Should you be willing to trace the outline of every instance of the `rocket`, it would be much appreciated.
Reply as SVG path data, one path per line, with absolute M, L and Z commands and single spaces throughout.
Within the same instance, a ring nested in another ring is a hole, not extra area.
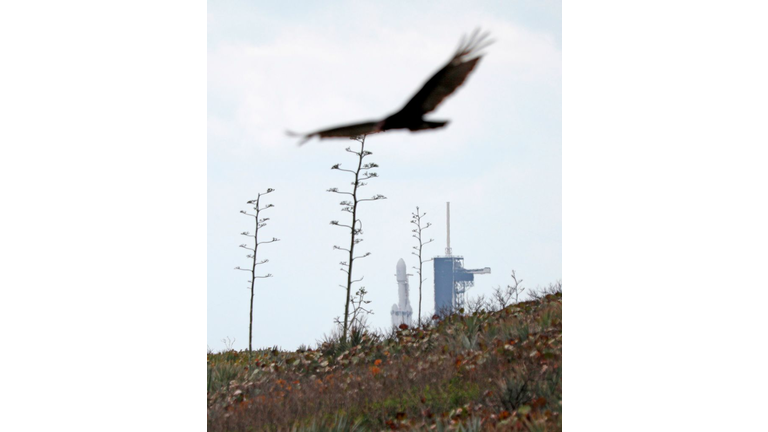
M 396 266 L 396 278 L 398 286 L 398 303 L 393 305 L 391 313 L 392 317 L 392 325 L 395 327 L 405 324 L 411 327 L 412 317 L 412 310 L 409 299 L 409 290 L 408 275 L 406 271 L 404 259 L 400 258 Z

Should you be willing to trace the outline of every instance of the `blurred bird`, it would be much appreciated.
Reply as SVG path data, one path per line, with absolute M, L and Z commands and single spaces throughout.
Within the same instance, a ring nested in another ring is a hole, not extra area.
M 406 104 L 402 109 L 382 120 L 365 122 L 322 130 L 306 134 L 298 134 L 288 131 L 290 136 L 302 136 L 303 140 L 299 144 L 303 144 L 313 137 L 317 136 L 321 139 L 346 137 L 350 138 L 397 129 L 407 129 L 413 132 L 423 130 L 444 127 L 449 121 L 430 121 L 423 119 L 424 115 L 436 109 L 443 100 L 461 86 L 483 55 L 477 53 L 491 44 L 493 40 L 486 40 L 489 33 L 480 34 L 477 28 L 467 40 L 463 36 L 456 52 L 448 63 L 432 76 L 423 86 Z

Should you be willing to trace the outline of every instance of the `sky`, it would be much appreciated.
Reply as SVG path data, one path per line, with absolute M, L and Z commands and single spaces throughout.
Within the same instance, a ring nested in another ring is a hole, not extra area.
M 259 2 L 212 2 L 208 3 L 207 162 L 207 340 L 209 350 L 248 347 L 249 273 L 233 270 L 237 266 L 248 268 L 247 251 L 237 246 L 250 240 L 239 233 L 253 230 L 253 219 L 239 213 L 253 209 L 246 203 L 268 188 L 276 189 L 262 201 L 275 206 L 262 214 L 270 219 L 259 235 L 281 241 L 259 247 L 259 260 L 270 260 L 258 269 L 275 277 L 256 280 L 253 347 L 278 346 L 286 350 L 314 344 L 333 330 L 333 319 L 343 314 L 345 276 L 338 265 L 345 255 L 332 247 L 348 243 L 348 232 L 330 225 L 331 220 L 345 221 L 338 195 L 326 192 L 331 187 L 345 188 L 351 180 L 346 174 L 329 168 L 337 163 L 350 169 L 356 158 L 343 150 L 357 143 L 348 139 L 312 141 L 301 147 L 285 130 L 304 132 L 360 121 L 380 119 L 399 109 L 453 54 L 461 37 L 479 26 L 496 40 L 463 85 L 427 118 L 451 121 L 446 128 L 413 134 L 403 130 L 368 136 L 365 149 L 374 152 L 365 161 L 378 163 L 377 175 L 361 192 L 363 198 L 382 193 L 388 199 L 360 204 L 364 234 L 357 250 L 372 255 L 355 263 L 354 278 L 362 277 L 374 314 L 368 318 L 372 328 L 385 328 L 391 324 L 390 309 L 397 301 L 396 262 L 403 257 L 411 274 L 418 263 L 413 251 L 411 216 L 418 206 L 432 225 L 424 235 L 435 240 L 424 248 L 424 259 L 446 253 L 446 202 L 451 202 L 451 245 L 454 254 L 464 256 L 466 268 L 491 267 L 491 275 L 478 275 L 467 297 L 488 296 L 495 287 L 509 285 L 513 269 L 529 290 L 562 279 L 561 14 L 560 1 L 476 2 L 332 2 Z M 426 263 L 422 308 L 424 317 L 434 309 L 432 263 Z M 410 280 L 412 309 L 418 309 L 418 281 L 415 275 Z

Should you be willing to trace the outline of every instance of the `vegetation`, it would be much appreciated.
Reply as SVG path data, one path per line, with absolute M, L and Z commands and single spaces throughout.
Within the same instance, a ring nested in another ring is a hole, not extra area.
M 370 252 L 358 256 L 354 254 L 356 245 L 364 240 L 360 237 L 363 233 L 362 222 L 359 218 L 358 207 L 361 202 L 374 201 L 387 198 L 379 193 L 368 199 L 358 198 L 359 189 L 367 185 L 366 180 L 378 177 L 377 173 L 369 171 L 379 166 L 374 162 L 363 164 L 363 160 L 373 153 L 365 150 L 365 135 L 353 138 L 361 143 L 360 151 L 355 151 L 348 147 L 345 151 L 357 155 L 358 163 L 356 170 L 341 169 L 339 163 L 330 168 L 352 174 L 354 178 L 352 191 L 341 191 L 337 188 L 329 188 L 328 192 L 350 196 L 351 200 L 344 200 L 340 202 L 343 211 L 351 214 L 351 220 L 349 225 L 343 224 L 336 220 L 329 222 L 333 225 L 348 229 L 350 233 L 350 243 L 348 248 L 335 245 L 334 249 L 346 252 L 348 259 L 340 263 L 342 272 L 347 274 L 347 284 L 339 286 L 346 289 L 346 297 L 342 328 L 342 339 L 346 340 L 350 324 L 350 305 L 352 301 L 351 293 L 353 284 L 362 281 L 362 277 L 356 280 L 353 279 L 353 267 L 354 261 L 369 256 Z M 353 303 L 353 311 L 359 311 L 361 305 L 366 303 L 363 299 L 366 292 L 363 286 L 356 294 L 358 300 L 357 309 Z M 359 315 L 354 314 L 357 318 Z
M 260 201 L 261 197 L 275 191 L 269 187 L 266 192 L 257 194 L 257 199 L 246 202 L 253 206 L 254 214 L 248 213 L 242 210 L 239 212 L 255 219 L 255 227 L 253 235 L 248 231 L 240 233 L 241 235 L 253 238 L 253 248 L 249 248 L 247 244 L 240 244 L 239 247 L 249 250 L 250 252 L 247 256 L 251 261 L 251 269 L 244 269 L 238 266 L 234 268 L 237 270 L 247 271 L 251 273 L 251 279 L 248 281 L 250 285 L 250 301 L 249 324 L 249 336 L 248 347 L 250 353 L 252 350 L 252 342 L 253 306 L 255 286 L 255 280 L 261 278 L 267 278 L 272 277 L 272 273 L 260 276 L 256 276 L 256 266 L 267 263 L 270 260 L 266 259 L 259 261 L 257 259 L 258 247 L 263 244 L 273 243 L 280 240 L 274 237 L 271 240 L 259 242 L 258 238 L 259 230 L 266 226 L 270 218 L 261 218 L 260 213 L 275 206 L 270 204 L 260 208 Z
M 428 222 L 422 226 L 422 219 L 426 214 L 426 212 L 420 213 L 419 207 L 417 205 L 415 213 L 412 213 L 412 220 L 409 222 L 417 227 L 411 230 L 415 234 L 411 235 L 417 240 L 418 244 L 417 246 L 412 246 L 415 251 L 411 253 L 416 256 L 419 264 L 418 267 L 413 267 L 416 271 L 419 278 L 419 291 L 418 310 L 417 321 L 418 325 L 421 325 L 422 316 L 421 312 L 422 296 L 422 285 L 425 280 L 423 277 L 423 264 L 431 260 L 423 260 L 422 253 L 425 245 L 434 241 L 434 239 L 430 239 L 425 242 L 422 236 L 423 231 L 429 228 L 432 224 Z
M 213 431 L 330 431 L 431 430 L 471 431 L 494 430 L 548 431 L 562 429 L 562 284 L 558 282 L 535 295 L 533 300 L 495 309 L 489 302 L 472 313 L 457 313 L 411 328 L 392 329 L 388 334 L 375 333 L 358 326 L 351 326 L 348 339 L 336 334 L 328 336 L 314 348 L 301 347 L 294 352 L 283 351 L 276 347 L 254 351 L 252 356 L 232 350 L 208 354 L 208 430 Z

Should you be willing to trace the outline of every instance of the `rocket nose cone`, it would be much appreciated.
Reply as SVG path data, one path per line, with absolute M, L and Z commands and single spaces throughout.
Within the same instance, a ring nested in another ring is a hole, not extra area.
M 396 268 L 397 273 L 400 275 L 400 274 L 405 275 L 405 263 L 403 259 L 401 257 L 398 262 Z

